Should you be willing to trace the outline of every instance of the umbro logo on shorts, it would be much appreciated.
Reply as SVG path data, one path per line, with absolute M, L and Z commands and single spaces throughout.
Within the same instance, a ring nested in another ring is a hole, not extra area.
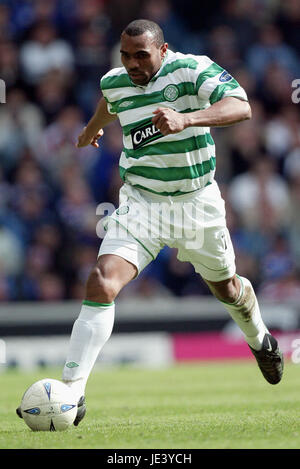
M 150 119 L 148 123 L 138 127 L 131 130 L 131 135 L 133 147 L 133 149 L 137 149 L 141 147 L 145 144 L 152 141 L 156 140 L 162 137 L 163 136 L 161 132 L 157 129 Z

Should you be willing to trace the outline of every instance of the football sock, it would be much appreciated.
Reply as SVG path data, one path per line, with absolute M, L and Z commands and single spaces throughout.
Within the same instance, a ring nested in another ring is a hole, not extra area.
M 239 278 L 241 285 L 239 296 L 237 300 L 232 304 L 221 301 L 231 316 L 243 333 L 248 344 L 255 350 L 260 350 L 262 347 L 263 339 L 268 330 L 263 322 L 256 296 L 250 281 L 244 277 L 236 276 Z
M 114 319 L 114 312 L 115 308 L 114 303 L 108 304 L 98 303 L 85 300 L 83 304 L 78 318 L 75 322 L 73 326 L 67 357 L 63 372 L 62 380 L 73 389 L 78 399 L 84 394 L 87 380 L 100 351 L 109 338 L 113 329 Z

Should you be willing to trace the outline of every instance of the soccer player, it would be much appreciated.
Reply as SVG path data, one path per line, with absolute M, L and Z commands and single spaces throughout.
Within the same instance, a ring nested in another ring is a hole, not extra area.
M 63 379 L 78 395 L 79 405 L 75 426 L 83 418 L 86 410 L 84 397 L 86 382 L 101 349 L 111 335 L 114 321 L 115 299 L 122 288 L 138 275 L 147 264 L 154 260 L 164 245 L 177 248 L 179 261 L 189 261 L 205 281 L 216 298 L 221 301 L 242 332 L 266 380 L 273 385 L 280 382 L 283 371 L 283 357 L 276 340 L 268 331 L 261 317 L 258 303 L 250 281 L 236 274 L 234 251 L 226 225 L 224 203 L 214 177 L 216 163 L 215 148 L 209 127 L 228 126 L 251 118 L 251 110 L 245 92 L 230 74 L 206 56 L 186 55 L 170 51 L 158 24 L 145 20 L 135 20 L 127 26 L 121 36 L 121 58 L 123 67 L 110 70 L 101 80 L 102 97 L 94 114 L 78 138 L 77 148 L 91 145 L 98 147 L 98 140 L 103 134 L 103 128 L 118 118 L 123 131 L 124 148 L 120 158 L 120 173 L 124 183 L 120 191 L 120 206 L 109 218 L 106 234 L 101 245 L 98 259 L 87 280 L 86 293 L 79 316 L 73 327 L 67 359 L 63 372 Z M 182 209 L 182 216 L 167 219 L 172 229 L 160 235 L 142 237 L 130 227 L 136 219 L 136 208 L 139 208 L 138 221 L 144 229 L 151 215 L 151 232 L 160 233 L 159 214 L 150 208 L 160 204 L 170 208 L 174 205 Z M 187 228 L 187 220 L 193 224 L 195 233 L 202 234 L 201 242 L 187 242 L 192 230 Z M 182 228 L 183 236 L 175 236 L 178 229 Z

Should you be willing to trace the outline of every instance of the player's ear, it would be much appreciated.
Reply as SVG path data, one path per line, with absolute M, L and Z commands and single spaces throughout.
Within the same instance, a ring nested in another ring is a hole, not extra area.
M 167 52 L 168 47 L 168 43 L 164 43 L 161 47 L 161 51 L 160 49 L 161 55 L 162 60 L 165 56 Z

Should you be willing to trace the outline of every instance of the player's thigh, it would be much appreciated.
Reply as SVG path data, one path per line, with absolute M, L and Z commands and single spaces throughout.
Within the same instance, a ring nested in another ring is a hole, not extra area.
M 144 243 L 139 240 L 128 232 L 123 226 L 118 224 L 113 218 L 108 222 L 106 234 L 101 244 L 99 251 L 97 265 L 97 269 L 102 279 L 106 279 L 106 285 L 112 286 L 116 295 L 121 289 L 129 282 L 138 276 L 147 265 L 155 258 L 159 251 L 159 247 L 157 248 L 155 243 L 151 243 L 151 240 L 144 240 Z
M 193 230 L 187 232 L 189 239 L 179 239 L 176 247 L 178 247 L 178 259 L 182 261 L 188 261 L 192 263 L 196 272 L 208 281 L 215 282 L 221 282 L 233 277 L 235 273 L 235 256 L 230 234 L 226 225 L 226 217 L 224 203 L 219 190 L 215 183 L 201 191 L 201 195 L 194 198 L 193 202 L 196 208 L 193 213 L 197 213 L 197 216 L 193 215 Z
M 219 226 L 214 229 L 211 227 L 204 232 L 204 237 L 203 242 L 200 247 L 196 245 L 194 248 L 187 247 L 187 242 L 180 243 L 177 256 L 180 261 L 189 261 L 194 267 L 195 271 L 201 275 L 204 280 L 211 282 L 221 282 L 231 278 L 234 276 L 236 271 L 234 250 L 232 244 L 229 233 L 226 227 L 222 226 Z

